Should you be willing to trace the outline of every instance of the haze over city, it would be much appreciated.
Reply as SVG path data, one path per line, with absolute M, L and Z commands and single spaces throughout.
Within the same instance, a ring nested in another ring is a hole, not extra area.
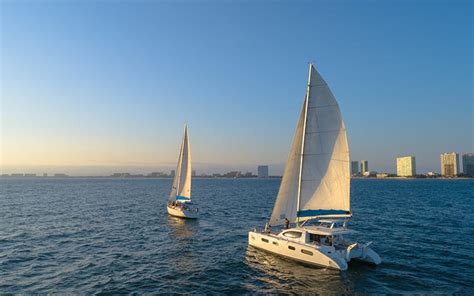
M 255 171 L 258 164 L 270 164 L 270 174 L 282 174 L 304 96 L 308 62 L 313 62 L 329 84 L 339 103 L 348 133 L 351 156 L 354 160 L 367 159 L 372 170 L 394 172 L 396 156 L 415 155 L 419 172 L 439 171 L 439 155 L 444 152 L 472 152 L 474 147 L 472 25 L 472 6 L 469 1 L 437 2 L 335 2 L 262 3 L 243 2 L 141 2 L 85 2 L 1 2 L 1 145 L 0 172 L 67 173 L 73 175 L 102 175 L 118 171 L 145 172 L 175 169 L 184 122 L 188 122 L 194 167 L 198 172 Z

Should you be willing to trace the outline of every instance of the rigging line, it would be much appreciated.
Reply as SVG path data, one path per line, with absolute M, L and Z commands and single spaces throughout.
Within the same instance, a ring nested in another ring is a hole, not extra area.
M 325 155 L 332 154 L 330 153 L 320 153 L 318 154 L 304 154 L 304 156 L 310 156 Z M 341 159 L 331 158 L 328 160 L 343 162 L 350 163 L 350 161 L 343 160 Z
M 316 106 L 308 107 L 308 109 L 313 109 L 324 108 L 336 106 L 339 106 L 337 103 L 336 104 L 326 105 L 320 106 Z
M 306 132 L 306 134 L 310 134 L 325 133 L 340 132 L 340 129 L 336 130 L 322 131 L 309 132 Z

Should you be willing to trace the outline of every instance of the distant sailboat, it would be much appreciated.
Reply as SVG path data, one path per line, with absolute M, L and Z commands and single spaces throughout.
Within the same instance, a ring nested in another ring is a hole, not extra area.
M 198 209 L 194 207 L 191 201 L 191 154 L 187 126 L 185 125 L 183 137 L 180 152 L 178 159 L 178 163 L 169 198 L 167 208 L 168 213 L 173 216 L 184 218 L 189 218 L 193 219 L 197 218 Z
M 345 128 L 336 99 L 323 79 L 310 63 L 308 82 L 305 98 L 279 191 L 270 220 L 263 232 L 251 231 L 248 238 L 251 246 L 287 257 L 302 262 L 346 271 L 350 259 L 356 259 L 375 264 L 381 263 L 380 257 L 368 246 L 372 243 L 362 244 L 345 241 L 343 235 L 355 232 L 347 228 L 347 220 L 352 216 L 350 206 L 350 187 L 349 150 Z M 286 225 L 280 233 L 271 233 L 271 226 L 280 226 Z M 296 223 L 295 227 L 290 228 L 290 223 Z

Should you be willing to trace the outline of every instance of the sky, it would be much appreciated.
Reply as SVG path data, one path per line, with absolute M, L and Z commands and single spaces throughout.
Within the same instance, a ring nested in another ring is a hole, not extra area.
M 412 155 L 416 156 L 418 172 L 439 171 L 439 155 L 443 152 L 474 152 L 473 115 L 473 6 L 472 1 L 191 1 L 4 1 L 0 3 L 0 90 L 1 100 L 0 169 L 2 173 L 28 172 L 100 175 L 119 171 L 148 172 L 175 168 L 184 125 L 188 124 L 194 168 L 199 172 L 220 172 L 237 169 L 255 171 L 258 164 L 270 164 L 270 174 L 278 175 L 282 173 L 305 94 L 308 62 L 313 62 L 338 100 L 348 133 L 351 159 L 367 159 L 371 170 L 395 172 L 396 156 Z

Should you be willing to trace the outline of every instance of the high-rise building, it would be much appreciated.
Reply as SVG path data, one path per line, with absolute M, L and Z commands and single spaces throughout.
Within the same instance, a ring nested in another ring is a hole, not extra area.
M 359 162 L 357 161 L 351 161 L 351 175 L 358 175 L 359 173 Z
M 176 170 L 171 170 L 170 175 L 171 177 L 175 177 L 176 172 L 174 171 Z
M 469 176 L 474 176 L 474 153 L 466 153 L 462 155 L 463 169 L 463 173 Z
M 444 153 L 440 155 L 441 169 L 441 175 L 445 177 L 453 177 L 458 175 L 459 173 L 459 156 L 457 153 L 453 152 L 451 153 Z
M 369 172 L 368 163 L 368 161 L 366 160 L 360 160 L 360 173 L 363 174 L 366 172 Z
M 195 177 L 196 175 L 196 170 L 192 170 L 192 177 Z
M 261 165 L 257 167 L 258 174 L 258 178 L 268 178 L 269 175 L 268 170 L 268 165 Z
M 397 175 L 403 177 L 412 177 L 416 175 L 416 161 L 414 156 L 407 156 L 403 157 L 399 157 L 396 159 L 397 163 Z

